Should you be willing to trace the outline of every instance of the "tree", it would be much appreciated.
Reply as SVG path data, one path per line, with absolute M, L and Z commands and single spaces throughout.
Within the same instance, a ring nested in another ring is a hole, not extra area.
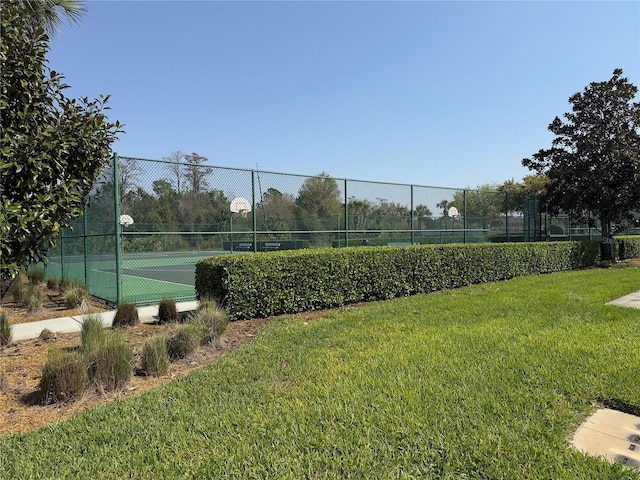
M 366 230 L 368 227 L 368 221 L 373 211 L 373 205 L 368 199 L 359 200 L 352 196 L 348 201 L 348 210 L 349 218 L 352 223 L 355 230 L 361 229 Z
M 189 155 L 184 155 L 185 160 L 189 164 L 184 166 L 184 177 L 192 192 L 197 193 L 201 192 L 207 189 L 209 185 L 208 184 L 207 177 L 210 172 L 210 167 L 202 166 L 201 164 L 209 160 L 207 158 L 196 153 L 193 153 Z
M 288 193 L 283 193 L 274 188 L 268 188 L 262 195 L 262 199 L 256 208 L 262 212 L 263 220 L 264 222 L 268 218 L 286 219 L 294 216 L 295 210 L 295 197 Z
M 418 204 L 420 205 L 415 206 L 414 211 L 417 217 L 430 217 L 432 216 L 432 212 L 429 208 L 429 207 L 423 204 Z
M 633 101 L 639 89 L 623 76 L 622 69 L 615 69 L 610 81 L 594 82 L 569 98 L 573 111 L 564 114 L 565 121 L 556 117 L 547 128 L 556 136 L 549 149 L 541 149 L 530 158 L 523 159 L 522 164 L 540 175 L 545 175 L 548 179 L 542 202 L 547 211 L 554 214 L 564 211 L 575 217 L 583 217 L 590 213 L 600 220 L 603 242 L 610 242 L 611 238 L 633 220 L 633 210 L 640 207 L 640 103 Z M 603 248 L 603 260 L 607 253 Z
M 143 170 L 140 166 L 138 160 L 133 158 L 120 158 L 119 169 L 119 195 L 122 213 L 127 213 L 128 208 L 130 208 L 132 196 L 134 196 L 139 186 L 140 176 L 143 172 Z
M 61 22 L 61 13 L 71 22 L 78 23 L 82 18 L 86 10 L 81 0 L 20 0 L 29 16 L 33 19 L 33 21 L 43 27 L 48 36 L 52 36 L 56 31 Z
M 161 158 L 166 161 L 165 166 L 169 174 L 169 181 L 173 186 L 177 193 L 182 193 L 184 186 L 184 165 L 181 164 L 184 160 L 185 155 L 181 151 L 175 151 L 170 155 Z
M 0 275 L 3 279 L 11 278 L 19 268 L 31 262 L 44 261 L 47 251 L 54 243 L 60 229 L 69 226 L 71 221 L 82 214 L 85 198 L 109 161 L 111 153 L 110 146 L 116 139 L 121 126 L 118 122 L 110 123 L 105 113 L 108 97 L 101 96 L 97 99 L 68 99 L 63 95 L 64 85 L 62 75 L 47 68 L 46 56 L 49 39 L 42 26 L 34 20 L 24 2 L 2 2 L 0 9 L 1 22 L 0 53 L 1 70 L 0 81 L 0 106 L 2 147 L 0 153 L 0 256 L 2 260 Z
M 341 193 L 337 181 L 326 173 L 323 172 L 317 176 L 309 178 L 304 182 L 299 191 L 295 202 L 297 206 L 310 215 L 315 215 L 319 217 L 336 215 L 342 213 L 342 204 L 340 200 Z
M 501 185 L 497 186 L 497 190 L 505 194 L 505 201 L 508 203 L 502 211 L 510 211 L 523 212 L 525 201 L 530 198 L 538 195 L 542 195 L 545 191 L 548 180 L 546 176 L 542 175 L 528 175 L 523 178 L 522 182 L 517 182 L 512 179 L 506 181 Z
M 478 185 L 476 189 L 470 189 L 455 191 L 453 202 L 448 205 L 448 207 L 455 206 L 463 216 L 469 219 L 474 218 L 493 219 L 501 215 L 505 214 L 506 205 L 505 204 L 505 194 L 498 191 L 498 186 L 495 184 L 486 184 L 482 185 Z
M 437 203 L 436 202 L 436 207 L 442 209 L 442 216 L 448 216 L 448 209 L 452 204 L 452 202 L 447 199 L 444 199 Z

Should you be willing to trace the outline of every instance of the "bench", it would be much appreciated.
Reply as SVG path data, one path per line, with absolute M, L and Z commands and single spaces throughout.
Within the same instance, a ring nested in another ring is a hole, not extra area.
M 388 241 L 387 246 L 409 246 L 413 244 L 410 242 L 389 242 Z
M 262 247 L 263 252 L 264 251 L 275 251 L 279 250 L 281 243 L 279 242 L 265 242 Z

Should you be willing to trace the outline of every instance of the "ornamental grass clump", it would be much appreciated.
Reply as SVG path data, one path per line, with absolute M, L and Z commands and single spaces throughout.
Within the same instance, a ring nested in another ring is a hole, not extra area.
M 27 276 L 28 280 L 31 285 L 38 285 L 44 281 L 45 277 L 45 273 L 43 269 L 39 267 L 31 267 L 27 272 Z
M 134 366 L 133 349 L 118 332 L 111 332 L 111 334 L 107 335 L 103 343 L 89 356 L 90 362 L 90 370 L 91 380 L 98 386 L 108 391 L 112 391 L 122 388 L 129 380 L 132 376 Z
M 86 357 L 78 352 L 65 352 L 58 350 L 53 350 L 50 354 L 46 364 L 42 368 L 39 386 L 39 394 L 41 399 L 44 404 L 66 402 L 73 400 L 79 397 L 85 389 L 88 382 L 88 367 Z
M 202 339 L 201 330 L 191 324 L 183 324 L 176 328 L 166 342 L 167 346 L 168 355 L 171 360 L 176 360 L 184 358 L 195 351 L 200 344 Z
M 228 314 L 213 300 L 203 300 L 195 313 L 190 319 L 190 323 L 200 330 L 203 344 L 217 341 L 225 330 L 228 324 Z
M 1 310 L 0 311 L 0 347 L 3 347 L 11 343 L 12 339 L 12 328 L 9 322 L 9 317 L 7 313 Z
M 134 303 L 123 303 L 118 305 L 115 316 L 113 322 L 113 327 L 132 326 L 139 324 L 139 317 L 137 309 Z
M 147 341 L 144 346 L 142 354 L 142 369 L 146 374 L 148 376 L 158 376 L 167 372 L 169 367 L 170 361 L 167 349 L 167 338 L 164 336 L 156 336 Z
M 81 351 L 86 355 L 91 355 L 101 346 L 105 343 L 106 333 L 102 323 L 98 315 L 88 315 L 83 322 L 81 330 Z
M 68 289 L 63 292 L 64 299 L 65 305 L 69 308 L 75 308 L 81 305 L 83 300 L 85 300 L 87 295 L 86 291 L 81 287 L 74 286 Z
M 37 312 L 41 310 L 43 306 L 43 302 L 41 293 L 35 285 L 29 285 L 26 289 L 26 294 L 24 304 L 27 308 L 28 312 L 33 313 Z
M 45 328 L 40 332 L 39 337 L 40 339 L 44 341 L 54 340 L 58 337 L 57 336 L 54 332 L 49 329 Z
M 60 287 L 60 280 L 55 277 L 48 277 L 46 281 L 46 284 L 48 288 L 52 289 L 56 289 Z
M 159 302 L 158 315 L 159 323 L 162 324 L 173 322 L 177 322 L 179 319 L 175 300 L 171 299 L 164 299 Z
M 8 291 L 12 296 L 16 304 L 24 305 L 27 297 L 29 288 L 27 284 L 24 283 L 22 275 L 18 275 L 14 279 L 9 287 Z

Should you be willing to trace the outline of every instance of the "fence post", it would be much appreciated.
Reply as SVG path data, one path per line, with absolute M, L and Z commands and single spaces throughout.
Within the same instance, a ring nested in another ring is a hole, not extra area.
M 571 216 L 569 212 L 567 220 L 568 226 L 568 230 L 569 234 L 568 239 L 570 241 L 572 241 L 572 235 L 571 220 Z
M 466 244 L 468 240 L 467 237 L 467 230 L 468 226 L 467 219 L 467 200 L 466 189 L 464 189 L 463 192 L 463 230 L 464 228 L 463 235 L 463 240 L 465 244 Z
M 116 152 L 112 157 L 113 165 L 113 182 L 114 188 L 115 238 L 116 285 L 116 303 L 119 305 L 122 299 L 122 234 L 120 222 L 120 186 L 119 163 L 119 158 Z
M 255 181 L 256 171 L 252 169 L 251 171 L 252 191 L 252 213 L 253 235 L 253 250 L 255 254 L 257 251 L 257 228 L 256 203 L 256 196 Z M 231 248 L 233 248 L 233 241 L 231 244 Z M 260 200 L 263 201 L 263 199 Z
M 88 246 L 88 235 L 87 228 L 88 230 L 87 213 L 87 205 L 86 200 L 83 206 L 83 241 L 84 272 L 84 282 L 86 287 L 89 292 L 90 288 L 88 274 L 87 258 Z
M 347 183 L 348 183 L 347 179 L 344 179 L 344 207 L 345 229 L 345 246 L 348 247 L 349 245 L 349 234 L 348 213 L 348 200 Z M 339 241 L 338 244 L 339 246 Z
M 505 215 L 506 241 L 508 242 L 510 241 L 509 226 L 509 214 L 508 216 L 509 208 L 509 192 L 505 190 Z
M 64 233 L 65 229 L 61 229 L 60 232 L 60 261 L 61 269 L 60 271 L 61 279 L 65 278 L 64 267 L 65 263 L 64 258 Z
M 410 209 L 410 218 L 411 240 L 411 244 L 414 245 L 415 243 L 415 234 L 414 213 L 415 213 L 414 208 L 414 187 L 412 184 L 410 187 L 410 204 L 411 202 Z

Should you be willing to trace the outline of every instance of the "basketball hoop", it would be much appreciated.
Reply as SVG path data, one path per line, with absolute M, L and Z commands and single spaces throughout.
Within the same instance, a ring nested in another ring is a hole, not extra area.
M 119 216 L 120 224 L 123 227 L 127 227 L 133 224 L 133 219 L 130 215 L 124 214 Z
M 250 202 L 246 199 L 242 197 L 236 197 L 231 201 L 230 208 L 231 213 L 239 213 L 245 218 L 250 211 L 251 213 L 251 206 Z

